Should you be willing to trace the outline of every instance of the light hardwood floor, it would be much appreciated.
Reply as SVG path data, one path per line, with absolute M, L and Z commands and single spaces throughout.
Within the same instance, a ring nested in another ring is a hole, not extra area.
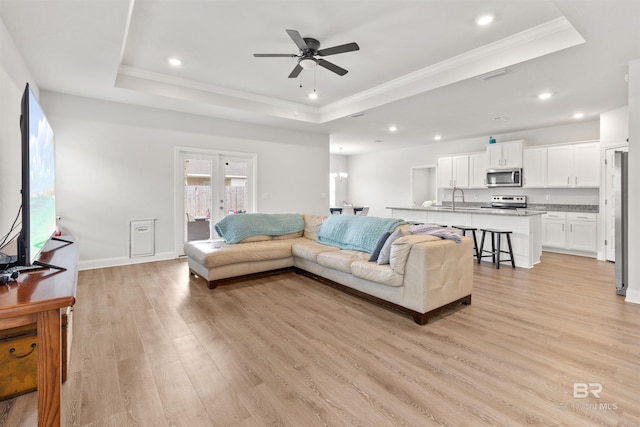
M 640 305 L 626 303 L 613 290 L 614 265 L 586 258 L 544 253 L 541 264 L 532 269 L 493 268 L 488 264 L 476 266 L 472 304 L 444 314 L 421 327 L 408 318 L 291 272 L 208 290 L 205 283 L 189 277 L 184 259 L 80 272 L 69 380 L 62 387 L 62 424 L 78 426 L 354 426 L 497 425 L 640 426 Z M 36 419 L 36 392 L 0 403 L 0 426 L 33 426 Z M 596 392 L 602 387 L 599 397 L 582 398 L 586 388 L 577 382 Z

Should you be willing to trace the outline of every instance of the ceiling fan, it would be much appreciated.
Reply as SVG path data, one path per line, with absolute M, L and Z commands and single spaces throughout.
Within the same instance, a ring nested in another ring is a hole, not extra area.
M 303 69 L 308 69 L 313 68 L 319 65 L 341 76 L 347 74 L 347 70 L 317 56 L 323 57 L 331 55 L 359 50 L 358 44 L 354 42 L 319 50 L 320 43 L 317 39 L 311 38 L 303 38 L 297 30 L 285 30 L 299 49 L 300 54 L 254 54 L 254 57 L 287 57 L 298 58 L 298 63 L 289 75 L 288 78 L 296 78 Z

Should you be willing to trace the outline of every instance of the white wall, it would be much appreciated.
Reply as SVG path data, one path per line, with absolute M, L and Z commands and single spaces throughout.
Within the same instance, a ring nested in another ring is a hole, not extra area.
M 156 259 L 172 258 L 176 246 L 174 235 L 175 218 L 174 199 L 174 150 L 176 146 L 213 149 L 257 154 L 257 210 L 263 212 L 296 212 L 324 214 L 328 211 L 329 140 L 327 135 L 300 133 L 253 125 L 97 100 L 42 91 L 42 104 L 56 136 L 57 204 L 62 226 L 79 239 L 81 268 L 127 263 L 129 247 L 129 221 L 133 219 L 157 218 Z
M 444 142 L 403 149 L 388 150 L 349 157 L 349 184 L 348 188 L 350 201 L 356 204 L 370 205 L 370 216 L 389 216 L 390 212 L 385 208 L 389 206 L 411 206 L 411 166 L 436 165 L 438 156 L 445 155 L 485 151 L 488 144 L 488 137 Z M 538 145 L 599 139 L 599 121 L 588 121 L 574 124 L 499 135 L 495 135 L 498 142 L 525 139 L 529 145 Z M 561 189 L 532 190 L 518 189 L 518 194 L 530 194 L 530 203 L 558 203 L 597 204 L 598 190 L 582 190 L 578 192 Z M 465 190 L 465 200 L 469 202 L 488 202 L 492 194 L 511 194 L 514 190 L 504 189 Z M 440 191 L 439 199 L 450 200 L 450 191 Z M 546 194 L 550 195 L 550 201 L 546 201 Z
M 2 20 L 0 20 L 0 159 L 0 236 L 8 232 L 21 204 L 20 190 L 21 186 L 21 136 L 19 122 L 21 107 L 21 97 L 27 82 L 31 83 L 34 94 L 38 97 L 38 88 L 34 83 L 22 57 L 17 49 Z
M 628 200 L 628 207 L 630 215 L 640 212 L 640 58 L 629 63 L 629 153 Z M 626 301 L 640 303 L 640 265 L 637 261 L 640 257 L 640 223 L 630 219 L 628 239 L 629 281 L 627 292 Z
M 629 109 L 627 105 L 601 114 L 600 123 L 600 139 L 603 149 L 616 146 L 627 144 L 629 124 Z

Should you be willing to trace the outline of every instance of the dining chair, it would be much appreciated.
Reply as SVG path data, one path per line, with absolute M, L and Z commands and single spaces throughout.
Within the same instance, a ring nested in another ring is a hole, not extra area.
M 356 215 L 364 216 L 368 216 L 369 206 L 364 206 L 361 211 L 356 212 Z

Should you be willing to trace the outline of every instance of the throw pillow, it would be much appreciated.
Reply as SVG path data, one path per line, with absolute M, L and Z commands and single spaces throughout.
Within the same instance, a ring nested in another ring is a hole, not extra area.
M 381 250 L 387 240 L 391 234 L 391 232 L 384 232 L 380 237 L 377 242 L 375 247 L 368 261 L 372 262 L 377 261 Z
M 377 262 L 377 264 L 381 265 L 390 263 L 390 258 L 391 246 L 395 240 L 403 235 L 402 229 L 398 229 L 392 233 L 386 241 L 381 250 Z

